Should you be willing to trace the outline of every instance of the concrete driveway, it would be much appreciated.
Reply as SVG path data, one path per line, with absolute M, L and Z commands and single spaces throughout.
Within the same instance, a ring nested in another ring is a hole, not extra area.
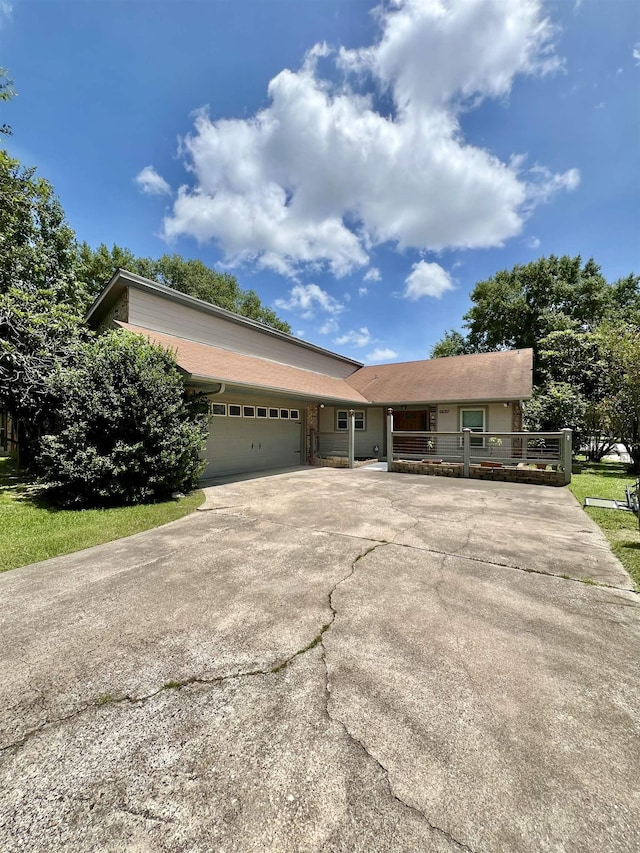
M 640 850 L 640 601 L 598 530 L 566 490 L 359 471 L 304 469 L 297 472 L 208 488 L 205 509 L 159 530 L 0 575 L 0 849 L 4 851 L 279 851 L 617 851 Z

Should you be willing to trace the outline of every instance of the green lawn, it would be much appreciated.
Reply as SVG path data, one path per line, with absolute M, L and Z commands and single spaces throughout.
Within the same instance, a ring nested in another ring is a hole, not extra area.
M 29 486 L 18 476 L 12 460 L 0 458 L 0 572 L 124 537 L 181 518 L 196 509 L 205 499 L 200 490 L 183 498 L 162 503 L 107 509 L 75 510 L 58 510 L 29 499 Z
M 638 529 L 638 519 L 633 513 L 607 509 L 587 508 L 586 511 L 603 530 L 613 551 L 634 580 L 636 586 L 640 591 L 640 533 Z M 573 474 L 570 489 L 582 505 L 585 497 L 598 497 L 625 500 L 625 485 L 634 485 L 636 479 L 631 475 L 626 474 L 624 464 L 612 462 L 613 463 L 585 464 L 582 474 Z

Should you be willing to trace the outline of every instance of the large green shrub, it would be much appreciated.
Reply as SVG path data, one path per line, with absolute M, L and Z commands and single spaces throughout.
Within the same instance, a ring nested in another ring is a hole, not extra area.
M 207 431 L 206 421 L 185 399 L 183 382 L 171 354 L 135 334 L 113 330 L 76 347 L 72 364 L 59 368 L 52 381 L 54 397 L 58 400 L 52 431 L 42 438 L 37 462 L 41 479 L 53 499 L 62 506 L 107 506 L 148 502 L 166 498 L 176 491 L 187 491 L 195 485 L 202 469 L 199 453 Z

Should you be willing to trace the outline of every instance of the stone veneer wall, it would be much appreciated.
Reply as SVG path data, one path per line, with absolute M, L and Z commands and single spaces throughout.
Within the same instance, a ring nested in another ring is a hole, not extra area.
M 493 468 L 471 465 L 470 470 L 470 479 L 520 483 L 538 485 L 561 486 L 565 485 L 564 471 L 509 467 Z M 389 471 L 401 473 L 409 473 L 434 476 L 463 477 L 463 463 L 446 463 L 439 465 L 412 461 L 397 460 L 389 464 Z
M 313 463 L 318 467 L 347 468 L 349 467 L 347 457 L 317 457 Z M 362 467 L 379 461 L 376 459 L 367 459 L 367 460 L 354 461 L 354 468 Z
M 309 405 L 306 407 L 305 430 L 305 457 L 308 464 L 314 464 L 316 459 L 317 447 L 317 441 L 319 417 L 319 410 L 317 405 Z
M 463 478 L 463 463 L 444 463 L 440 464 L 426 463 L 418 461 L 400 460 L 396 460 L 388 464 L 388 470 L 392 472 L 421 474 L 433 476 L 454 477 Z
M 129 309 L 129 289 L 125 288 L 124 292 L 100 325 L 97 332 L 101 333 L 106 330 L 113 328 L 113 320 L 119 320 L 128 323 Z

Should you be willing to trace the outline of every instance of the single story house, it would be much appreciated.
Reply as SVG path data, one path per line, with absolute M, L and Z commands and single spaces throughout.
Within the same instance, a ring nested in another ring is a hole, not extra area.
M 386 458 L 386 410 L 393 407 L 395 430 L 456 432 L 466 427 L 476 430 L 510 432 L 522 429 L 522 401 L 530 397 L 532 388 L 532 349 L 528 349 L 369 366 L 121 269 L 117 271 L 89 310 L 86 320 L 93 329 L 118 327 L 138 333 L 173 351 L 188 387 L 206 393 L 210 402 L 210 433 L 203 452 L 207 462 L 204 477 L 315 463 L 320 456 L 345 455 L 349 410 L 355 410 L 355 456 L 361 458 Z

